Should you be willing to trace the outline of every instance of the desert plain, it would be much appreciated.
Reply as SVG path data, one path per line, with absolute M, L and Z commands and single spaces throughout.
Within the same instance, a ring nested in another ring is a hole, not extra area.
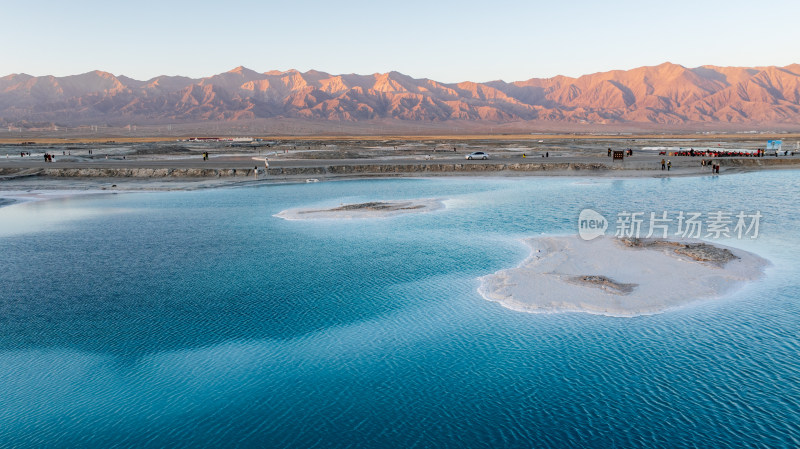
M 179 137 L 173 139 L 148 137 L 62 140 L 51 138 L 0 141 L 0 191 L 63 189 L 170 190 L 254 183 L 324 181 L 357 177 L 493 176 L 648 176 L 652 177 L 711 175 L 711 170 L 700 161 L 713 159 L 721 168 L 720 175 L 760 169 L 793 168 L 800 162 L 800 152 L 794 152 L 800 135 L 624 135 L 518 134 L 514 135 L 430 136 L 327 136 L 305 137 L 278 136 L 249 138 L 236 141 Z M 777 157 L 771 150 L 762 157 L 736 157 L 676 156 L 677 151 L 751 151 L 765 148 L 770 139 L 783 139 L 783 149 Z M 608 150 L 617 151 L 633 150 L 620 161 L 608 156 Z M 488 153 L 488 160 L 468 160 L 467 156 L 474 152 Z M 662 170 L 661 160 L 670 161 L 670 170 Z M 45 154 L 53 155 L 53 162 L 45 162 Z

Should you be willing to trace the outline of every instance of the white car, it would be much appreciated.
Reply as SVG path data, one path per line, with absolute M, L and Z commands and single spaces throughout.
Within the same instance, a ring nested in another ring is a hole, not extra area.
M 488 155 L 487 153 L 481 152 L 472 152 L 464 157 L 468 160 L 478 159 L 487 160 L 489 156 Z

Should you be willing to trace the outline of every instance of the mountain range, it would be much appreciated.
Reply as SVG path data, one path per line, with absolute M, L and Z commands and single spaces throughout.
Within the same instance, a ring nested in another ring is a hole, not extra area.
M 575 78 L 564 76 L 513 82 L 505 81 L 444 83 L 428 79 L 416 79 L 398 72 L 367 75 L 333 75 L 318 71 L 273 71 L 261 73 L 242 67 L 223 73 L 199 79 L 177 76 L 161 76 L 145 81 L 98 71 L 62 77 L 13 74 L 0 78 L 0 123 L 49 123 L 69 125 L 104 124 L 151 124 L 249 120 L 267 118 L 351 122 L 378 120 L 441 122 L 451 121 L 500 123 L 534 121 L 543 123 L 638 124 L 679 126 L 697 124 L 720 124 L 735 127 L 762 125 L 800 126 L 800 64 L 778 67 L 727 67 L 705 66 L 690 68 L 670 63 L 591 74 Z

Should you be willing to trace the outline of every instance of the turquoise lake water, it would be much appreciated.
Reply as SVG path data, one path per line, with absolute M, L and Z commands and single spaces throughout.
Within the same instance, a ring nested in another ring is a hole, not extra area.
M 659 179 L 526 178 L 456 178 L 365 180 L 176 192 L 111 194 L 15 204 L 0 210 L 0 448 L 361 447 L 667 447 L 800 447 L 800 302 L 799 171 L 771 171 L 727 176 Z M 623 211 L 761 211 L 758 239 L 722 239 L 720 243 L 752 251 L 773 262 L 765 277 L 722 299 L 704 301 L 652 316 L 618 318 L 576 313 L 528 314 L 509 310 L 478 295 L 479 277 L 519 264 L 528 254 L 522 238 L 545 234 L 576 234 L 578 213 L 588 207 L 612 218 Z M 438 211 L 379 219 L 286 221 L 272 216 L 287 208 L 336 206 L 342 203 L 440 197 L 448 207 Z

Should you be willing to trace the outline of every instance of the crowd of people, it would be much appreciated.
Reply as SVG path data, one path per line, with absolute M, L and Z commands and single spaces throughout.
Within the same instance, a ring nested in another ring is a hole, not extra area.
M 708 157 L 764 157 L 766 152 L 762 149 L 759 149 L 754 152 L 744 151 L 727 151 L 719 150 L 709 151 L 711 150 L 702 151 L 690 149 L 688 150 L 678 151 L 673 153 L 674 156 L 688 156 L 693 157 L 697 156 Z

